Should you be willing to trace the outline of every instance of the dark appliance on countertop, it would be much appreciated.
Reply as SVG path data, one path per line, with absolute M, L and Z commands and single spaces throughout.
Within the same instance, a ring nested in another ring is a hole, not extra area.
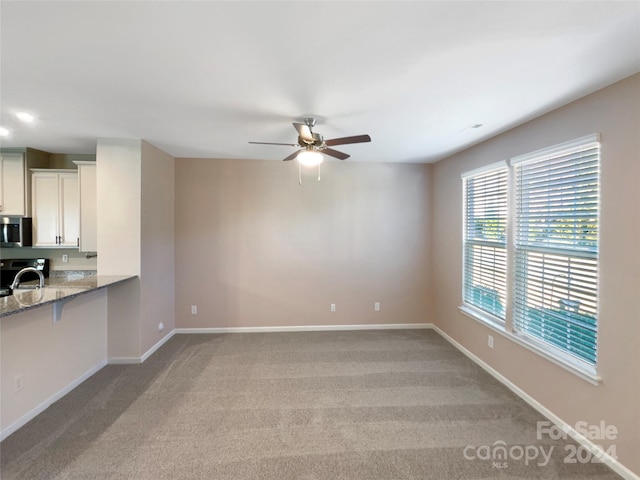
M 45 278 L 49 278 L 49 259 L 6 259 L 0 260 L 0 297 L 8 296 L 12 294 L 10 287 L 14 279 L 20 270 L 26 267 L 33 267 L 41 271 Z M 33 280 L 38 280 L 39 276 L 34 272 L 25 272 L 20 279 L 21 283 Z
M 15 247 L 27 247 L 32 246 L 32 219 L 28 217 L 1 217 L 0 222 L 0 247 L 4 248 Z

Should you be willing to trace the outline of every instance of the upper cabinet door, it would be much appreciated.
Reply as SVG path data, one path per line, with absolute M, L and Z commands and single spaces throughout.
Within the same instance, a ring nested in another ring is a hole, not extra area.
M 58 173 L 52 172 L 34 172 L 32 175 L 32 205 L 33 227 L 33 245 L 43 247 L 57 247 L 59 238 L 58 228 L 59 220 L 59 177 Z
M 97 176 L 96 161 L 77 161 L 79 178 L 80 212 L 80 231 L 79 252 L 97 252 L 97 196 L 96 192 L 97 182 Z
M 79 200 L 78 177 L 78 173 L 65 173 L 60 175 L 60 234 L 59 245 L 69 247 L 78 247 L 79 241 Z
M 23 153 L 10 153 L 0 155 L 0 214 L 4 216 L 26 216 L 25 195 L 25 162 Z
M 79 208 L 78 175 L 76 171 L 60 171 L 34 170 L 32 174 L 33 247 L 60 247 L 73 248 L 78 246 L 79 236 Z

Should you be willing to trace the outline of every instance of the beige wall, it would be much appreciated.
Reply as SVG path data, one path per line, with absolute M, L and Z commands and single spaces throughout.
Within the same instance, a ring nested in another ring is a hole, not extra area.
M 85 375 L 100 368 L 107 361 L 107 290 L 103 289 L 69 300 L 63 308 L 61 319 L 56 323 L 52 323 L 52 306 L 48 305 L 0 319 L 0 348 L 1 384 L 0 425 L 3 432 L 45 402 Z M 23 390 L 15 391 L 15 377 L 20 374 L 24 377 Z
M 141 299 L 140 308 L 141 350 L 143 354 L 174 329 L 175 325 L 174 239 L 175 167 L 174 158 L 147 142 L 142 142 L 141 227 Z M 159 331 L 158 326 L 162 321 L 165 330 Z
M 107 308 L 108 314 L 108 358 L 111 363 L 136 363 L 141 355 L 140 324 L 140 278 L 135 278 L 122 283 L 109 287 L 109 291 Z
M 97 143 L 96 155 L 97 199 L 97 271 L 99 275 L 140 275 L 141 265 L 140 235 L 141 201 L 141 155 L 142 141 L 137 139 L 100 138 Z M 139 278 L 117 286 L 110 290 L 108 302 L 108 356 L 110 360 L 133 361 L 141 356 L 140 327 L 140 291 Z
M 317 169 L 306 170 L 302 185 L 298 185 L 298 170 L 295 162 L 198 159 L 176 159 L 176 327 L 184 328 L 413 323 L 431 322 L 429 272 L 429 226 L 431 222 L 431 167 L 426 165 L 370 164 L 343 162 L 326 162 L 322 167 L 322 181 L 317 182 Z M 373 302 L 381 302 L 381 312 L 373 312 Z M 198 315 L 190 315 L 190 305 L 198 305 Z M 330 303 L 336 303 L 336 312 L 330 313 Z
M 448 334 L 570 425 L 580 421 L 597 424 L 602 420 L 617 427 L 621 433 L 614 442 L 595 442 L 616 444 L 619 460 L 640 475 L 640 376 L 640 257 L 638 240 L 640 231 L 640 75 L 636 75 L 434 165 L 433 275 L 435 306 L 434 322 Z M 596 132 L 601 133 L 601 216 L 599 354 L 598 370 L 604 381 L 596 387 L 507 339 L 495 333 L 495 349 L 487 349 L 487 335 L 492 331 L 459 312 L 458 307 L 461 303 L 462 197 L 460 174 L 468 170 Z
M 98 275 L 138 275 L 138 279 L 110 289 L 108 305 L 108 352 L 110 361 L 136 362 L 154 345 L 172 332 L 175 324 L 174 289 L 174 158 L 146 142 L 138 139 L 99 139 L 97 148 L 98 240 Z M 161 333 L 157 328 L 161 321 L 165 327 Z
M 141 149 L 142 141 L 138 139 L 122 139 L 102 138 L 97 141 L 96 165 L 97 171 L 97 234 L 98 250 L 97 265 L 98 273 L 102 275 L 139 275 L 141 266 L 140 251 L 141 185 Z

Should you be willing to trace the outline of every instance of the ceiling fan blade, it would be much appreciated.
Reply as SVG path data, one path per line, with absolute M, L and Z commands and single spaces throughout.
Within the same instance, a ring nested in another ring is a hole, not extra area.
M 297 147 L 300 145 L 296 144 L 284 143 L 262 142 L 255 142 L 251 141 L 247 143 L 254 144 L 271 145 L 275 145 L 292 146 Z
M 326 148 L 321 150 L 321 153 L 332 156 L 341 160 L 344 160 L 350 157 L 350 155 L 344 153 L 330 148 Z
M 305 142 L 309 143 L 313 143 L 314 139 L 312 134 L 311 129 L 308 125 L 299 123 L 293 123 L 293 125 L 296 129 L 299 135 Z
M 369 135 L 358 135 L 356 136 L 344 137 L 327 140 L 326 139 L 324 143 L 328 146 L 342 145 L 347 144 L 360 143 L 371 142 L 371 139 Z
M 283 159 L 283 161 L 288 161 L 292 160 L 296 158 L 300 151 L 301 150 L 299 150 L 295 152 Z

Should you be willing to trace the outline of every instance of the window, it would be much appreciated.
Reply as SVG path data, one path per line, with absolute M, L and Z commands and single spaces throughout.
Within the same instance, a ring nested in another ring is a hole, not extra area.
M 591 365 L 596 364 L 597 328 L 597 277 L 599 170 L 599 147 L 597 142 L 580 143 L 536 154 L 532 158 L 514 159 L 515 171 L 515 256 L 513 322 L 514 329 Z
M 508 174 L 506 162 L 498 166 L 477 172 L 471 172 L 463 177 L 465 213 L 464 220 L 463 299 L 465 304 L 477 308 L 501 321 L 505 320 L 507 260 L 506 239 L 507 205 L 507 178 Z
M 475 317 L 498 325 L 507 336 L 574 370 L 594 376 L 597 359 L 597 312 L 599 185 L 599 144 L 597 134 L 512 159 L 508 163 L 463 174 L 464 197 L 463 310 Z M 514 225 L 508 230 L 508 218 Z

